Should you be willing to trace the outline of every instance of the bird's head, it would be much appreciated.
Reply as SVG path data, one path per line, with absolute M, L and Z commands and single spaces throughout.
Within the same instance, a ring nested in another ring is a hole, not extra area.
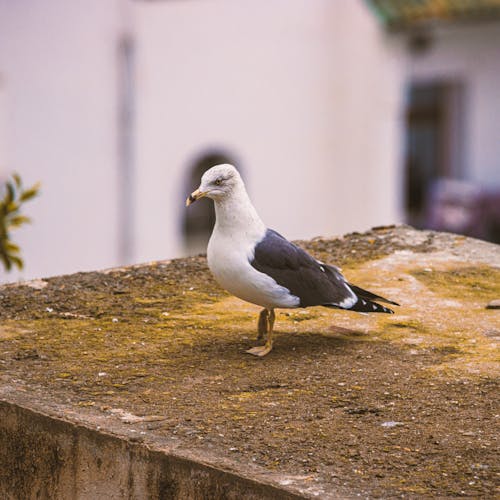
M 239 173 L 235 167 L 229 164 L 222 164 L 212 167 L 203 174 L 199 188 L 197 190 L 190 194 L 186 201 L 186 206 L 188 206 L 200 198 L 207 197 L 215 200 L 219 200 L 230 195 L 235 186 L 239 185 L 242 181 Z

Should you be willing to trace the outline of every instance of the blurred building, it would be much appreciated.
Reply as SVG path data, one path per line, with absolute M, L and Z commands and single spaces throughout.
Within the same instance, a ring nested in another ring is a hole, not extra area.
M 183 255 L 203 249 L 214 218 L 206 199 L 185 211 L 184 199 L 197 185 L 201 173 L 214 162 L 229 161 L 240 167 L 262 219 L 291 238 L 331 235 L 407 219 L 421 225 L 428 221 L 435 178 L 452 177 L 482 187 L 500 185 L 498 126 L 500 111 L 498 84 L 500 73 L 500 24 L 495 22 L 462 24 L 422 16 L 415 25 L 387 3 L 415 3 L 350 0 L 273 0 L 245 2 L 230 0 L 85 0 L 68 2 L 61 0 L 0 1 L 0 176 L 16 169 L 28 184 L 41 179 L 43 194 L 27 208 L 35 223 L 17 234 L 27 265 L 24 277 L 49 275 Z
M 500 242 L 500 4 L 499 0 L 368 0 L 370 5 L 389 33 L 406 45 L 405 96 L 405 152 L 402 167 L 404 171 L 404 205 L 407 221 L 416 226 L 451 231 Z

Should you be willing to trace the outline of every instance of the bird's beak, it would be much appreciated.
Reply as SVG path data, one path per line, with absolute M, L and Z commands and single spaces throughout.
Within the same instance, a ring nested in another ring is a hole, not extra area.
M 186 206 L 188 206 L 190 205 L 200 198 L 204 197 L 207 193 L 205 192 L 203 192 L 198 189 L 197 190 L 190 194 L 186 201 Z

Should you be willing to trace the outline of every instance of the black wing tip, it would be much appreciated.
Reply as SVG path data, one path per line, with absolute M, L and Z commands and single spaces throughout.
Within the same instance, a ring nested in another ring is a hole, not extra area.
M 359 299 L 349 310 L 360 312 L 371 313 L 378 313 L 395 314 L 395 312 L 391 309 L 375 302 Z
M 349 282 L 349 286 L 352 290 L 358 297 L 358 299 L 364 299 L 367 301 L 382 301 L 382 302 L 397 306 L 400 306 L 400 304 L 396 302 L 391 300 L 359 287 L 350 283 Z
M 400 306 L 400 304 L 394 301 L 387 299 L 386 298 L 386 302 L 392 305 L 396 306 Z
M 381 305 L 375 302 L 369 301 L 362 299 L 358 299 L 358 301 L 350 307 L 343 307 L 337 304 L 321 304 L 325 307 L 341 309 L 351 311 L 367 313 L 378 313 L 395 314 L 395 311 L 387 307 Z

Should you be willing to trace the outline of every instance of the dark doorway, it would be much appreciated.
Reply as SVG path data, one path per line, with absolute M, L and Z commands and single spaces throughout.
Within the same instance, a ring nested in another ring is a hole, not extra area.
M 405 203 L 408 222 L 416 227 L 423 228 L 429 225 L 429 215 L 432 210 L 432 193 L 435 185 L 441 179 L 459 179 L 463 177 L 463 125 L 464 121 L 463 110 L 463 85 L 455 82 L 432 82 L 430 83 L 417 83 L 410 85 L 407 98 L 406 126 L 407 134 L 406 140 L 405 181 Z

